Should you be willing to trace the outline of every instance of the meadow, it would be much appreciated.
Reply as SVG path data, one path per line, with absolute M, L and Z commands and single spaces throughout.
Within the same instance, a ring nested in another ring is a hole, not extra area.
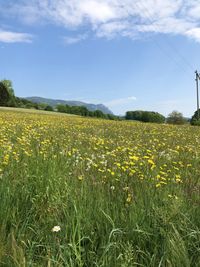
M 123 121 L 110 121 L 84 118 L 73 116 L 19 112 L 7 110 L 0 110 L 0 255 L 0 266 L 13 267 L 38 267 L 42 266 L 53 267 L 130 267 L 134 266 L 155 267 L 200 267 L 200 127 L 147 124 Z

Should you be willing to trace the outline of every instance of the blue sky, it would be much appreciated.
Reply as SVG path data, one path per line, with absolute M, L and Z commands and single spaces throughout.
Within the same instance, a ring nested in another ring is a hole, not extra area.
M 128 110 L 140 109 L 157 111 L 165 115 L 174 110 L 180 111 L 186 116 L 191 116 L 196 108 L 195 76 L 194 71 L 200 68 L 200 1 L 196 0 L 185 1 L 181 0 L 122 0 L 89 0 L 0 0 L 0 79 L 12 79 L 16 96 L 39 96 L 58 99 L 77 100 L 93 103 L 102 103 L 106 105 L 116 114 L 123 114 Z

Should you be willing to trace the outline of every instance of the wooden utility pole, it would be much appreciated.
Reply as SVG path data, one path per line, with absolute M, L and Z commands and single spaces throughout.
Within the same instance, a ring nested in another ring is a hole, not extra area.
M 200 114 L 199 109 L 199 85 L 200 73 L 199 75 L 198 71 L 195 72 L 196 76 L 196 80 L 195 78 L 196 82 L 196 86 L 197 94 L 197 115 L 199 121 L 200 116 L 199 112 Z

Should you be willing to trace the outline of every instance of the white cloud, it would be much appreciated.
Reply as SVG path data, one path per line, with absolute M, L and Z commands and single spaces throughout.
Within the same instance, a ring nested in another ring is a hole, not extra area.
M 96 23 L 100 22 L 100 23 L 108 21 L 111 19 L 115 18 L 115 13 L 111 5 L 105 1 L 98 1 L 90 0 L 87 0 L 83 1 L 79 1 L 78 6 L 78 8 L 81 14 L 87 18 L 92 22 Z
M 87 35 L 85 34 L 81 35 L 78 35 L 73 37 L 69 36 L 67 36 L 63 37 L 64 41 L 64 42 L 66 45 L 70 45 L 78 43 L 81 41 L 86 39 L 87 37 Z
M 186 5 L 188 10 L 188 15 L 195 20 L 198 19 L 200 19 L 200 1 L 198 0 L 190 0 L 190 3 Z
M 25 33 L 20 33 L 16 32 L 6 31 L 0 29 L 0 42 L 7 43 L 16 43 L 23 42 L 28 43 L 32 42 L 32 35 Z
M 194 28 L 190 30 L 186 31 L 186 35 L 189 37 L 191 37 L 197 41 L 198 42 L 200 42 L 200 27 L 198 28 Z
M 195 40 L 200 42 L 199 36 L 200 18 L 200 0 L 192 0 L 188 1 L 184 0 L 102 0 L 31 0 L 18 0 L 16 5 L 13 0 L 13 4 L 11 6 L 4 4 L 5 14 L 18 16 L 21 19 L 29 23 L 34 23 L 38 21 L 44 21 L 58 24 L 70 29 L 78 29 L 78 28 L 86 25 L 90 27 L 94 34 L 99 37 L 113 38 L 117 36 L 126 36 L 131 38 L 135 38 L 147 33 L 160 33 L 181 35 Z
M 133 96 L 125 98 L 123 98 L 115 99 L 105 103 L 103 103 L 109 107 L 113 107 L 118 106 L 125 105 L 137 100 L 137 98 Z

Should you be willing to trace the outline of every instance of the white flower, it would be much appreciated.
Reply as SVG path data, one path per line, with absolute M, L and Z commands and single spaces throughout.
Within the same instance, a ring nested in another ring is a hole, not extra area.
M 59 232 L 61 229 L 61 227 L 59 226 L 54 226 L 51 231 L 54 232 Z
M 111 186 L 110 188 L 113 192 L 115 190 L 115 186 Z

